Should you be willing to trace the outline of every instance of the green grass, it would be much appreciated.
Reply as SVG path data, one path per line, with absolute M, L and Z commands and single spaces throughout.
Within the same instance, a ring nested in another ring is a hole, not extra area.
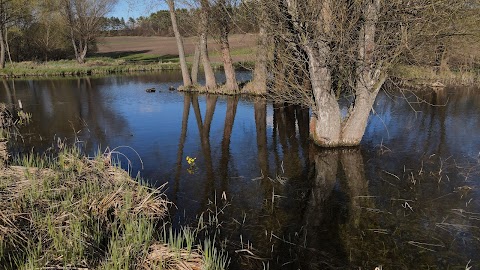
M 480 70 L 451 70 L 437 71 L 432 67 L 426 66 L 402 65 L 398 65 L 393 68 L 391 73 L 392 77 L 396 78 L 408 84 L 415 85 L 428 85 L 434 82 L 440 82 L 446 85 L 476 85 L 480 84 Z
M 104 57 L 89 58 L 84 64 L 80 64 L 73 60 L 69 60 L 51 61 L 46 63 L 24 62 L 7 64 L 6 68 L 0 71 L 0 76 L 12 77 L 35 76 L 72 76 L 89 75 L 108 74 L 147 71 L 174 70 L 179 69 L 178 61 L 173 58 L 168 58 L 162 59 L 155 56 L 141 55 L 131 55 L 127 57 L 116 59 Z M 150 61 L 154 59 L 159 61 Z

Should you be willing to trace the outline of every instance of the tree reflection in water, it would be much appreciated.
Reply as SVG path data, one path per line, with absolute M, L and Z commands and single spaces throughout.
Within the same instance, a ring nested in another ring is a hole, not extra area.
M 177 207 L 171 211 L 173 224 L 195 222 L 196 217 L 215 206 L 211 204 L 217 198 L 225 208 L 218 214 L 221 240 L 228 239 L 226 245 L 234 258 L 232 269 L 263 269 L 264 265 L 272 269 L 373 269 L 381 264 L 387 269 L 450 268 L 465 268 L 470 258 L 474 269 L 480 260 L 480 201 L 477 158 L 480 142 L 476 133 L 480 127 L 480 94 L 464 89 L 460 93 L 442 90 L 405 95 L 412 103 L 380 93 L 375 106 L 376 116 L 371 117 L 362 147 L 357 149 L 325 150 L 311 145 L 308 139 L 309 111 L 303 108 L 270 103 L 261 98 L 223 97 L 173 93 L 167 91 L 147 96 L 144 86 L 151 87 L 158 79 L 152 76 L 120 77 L 99 79 L 87 78 L 45 80 L 3 81 L 0 99 L 14 105 L 21 98 L 27 111 L 33 114 L 33 123 L 24 129 L 24 143 L 15 147 L 28 153 L 25 145 L 29 145 L 39 152 L 51 146 L 53 137 L 77 137 L 95 151 L 97 147 L 129 145 L 139 152 L 146 165 L 142 174 L 151 185 L 167 183 L 167 194 Z M 187 155 L 197 158 L 198 171 L 188 174 L 185 159 Z M 167 87 L 172 83 L 166 82 L 160 87 Z M 471 157 L 465 161 L 458 157 Z M 221 199 L 223 193 L 228 200 Z

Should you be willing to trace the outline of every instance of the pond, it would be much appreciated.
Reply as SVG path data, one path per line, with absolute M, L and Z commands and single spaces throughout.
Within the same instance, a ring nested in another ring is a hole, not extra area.
M 21 136 L 9 146 L 15 155 L 49 152 L 58 147 L 58 142 L 81 145 L 90 156 L 108 147 L 134 176 L 138 174 L 150 185 L 159 187 L 165 184 L 166 195 L 175 205 L 171 211 L 171 222 L 176 226 L 194 223 L 200 217 L 213 220 L 220 231 L 220 238 L 232 257 L 231 269 L 372 269 L 376 267 L 388 269 L 475 269 L 480 267 L 480 135 L 480 93 L 478 89 L 458 88 L 414 92 L 391 90 L 382 92 L 377 99 L 361 147 L 327 151 L 312 145 L 308 138 L 309 111 L 303 108 L 271 103 L 260 98 L 201 95 L 168 91 L 170 86 L 178 86 L 181 82 L 180 72 L 112 76 L 108 77 L 4 80 L 0 87 L 0 102 L 15 103 L 21 99 L 25 111 L 33 114 L 32 123 L 20 129 Z M 249 79 L 249 72 L 239 72 L 240 79 Z M 147 93 L 144 89 L 156 87 L 156 93 Z M 186 160 L 187 156 L 195 159 L 193 167 Z

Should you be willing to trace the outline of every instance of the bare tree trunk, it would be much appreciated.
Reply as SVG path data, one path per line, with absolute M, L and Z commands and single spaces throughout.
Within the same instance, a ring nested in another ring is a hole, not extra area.
M 10 50 L 8 38 L 8 29 L 6 29 L 5 32 L 5 43 L 6 53 L 7 53 L 10 64 L 14 64 L 13 63 Z
M 313 141 L 318 145 L 327 147 L 338 146 L 340 141 L 341 119 L 341 112 L 336 97 L 331 91 L 331 69 L 326 65 L 326 60 L 330 52 L 327 44 L 317 44 L 321 47 L 317 49 L 306 45 L 306 50 L 309 60 L 309 70 L 315 102 L 315 106 L 312 110 L 312 117 L 310 121 L 310 135 Z M 317 43 L 323 43 L 321 40 Z
M 83 64 L 84 62 L 85 64 L 85 60 L 88 48 L 88 42 L 86 41 L 82 44 L 80 44 L 80 47 L 78 49 L 80 50 L 78 54 L 79 58 L 77 59 L 79 63 Z M 82 46 L 83 44 L 83 48 Z
M 208 54 L 207 43 L 208 16 L 208 1 L 202 0 L 201 3 L 201 33 L 200 37 L 201 41 L 201 49 L 202 61 L 204 69 L 206 84 L 207 89 L 216 89 L 216 81 L 212 67 L 210 61 Z
M 255 65 L 253 73 L 253 80 L 245 86 L 244 91 L 249 93 L 261 95 L 267 94 L 267 53 L 268 55 L 267 46 L 267 35 L 266 30 L 264 25 L 266 16 L 265 12 L 265 8 L 259 0 L 258 2 L 260 10 L 258 13 L 260 14 L 259 23 L 259 32 L 257 40 L 257 47 Z
M 184 47 L 182 38 L 178 29 L 175 12 L 174 1 L 172 0 L 167 0 L 168 5 L 173 29 L 178 49 L 179 57 L 181 68 L 184 87 L 189 87 L 192 83 L 188 69 L 187 65 L 184 51 Z
M 4 31 L 2 26 L 0 29 L 0 68 L 5 68 L 5 57 L 6 51 L 4 37 Z
M 253 87 L 254 92 L 258 94 L 267 94 L 267 52 L 268 54 L 267 47 L 267 38 L 266 29 L 262 26 L 260 26 L 258 40 L 256 56 L 256 60 L 254 72 Z
M 195 51 L 191 73 L 191 77 L 193 85 L 198 83 L 198 75 L 200 60 L 201 55 L 200 50 L 200 40 L 198 40 L 196 45 L 195 47 Z
M 377 95 L 386 78 L 386 74 L 382 72 L 381 66 L 374 58 L 376 25 L 381 4 L 379 0 L 367 1 L 363 11 L 364 21 L 359 32 L 358 47 L 358 65 L 356 73 L 355 99 L 350 108 L 346 118 L 342 119 L 336 95 L 332 92 L 331 71 L 327 64 L 331 53 L 327 43 L 321 39 L 315 43 L 305 45 L 305 49 L 309 59 L 309 70 L 315 102 L 315 106 L 310 126 L 311 136 L 315 143 L 321 146 L 327 147 L 350 146 L 359 145 L 363 136 L 371 109 Z M 332 13 L 327 0 L 322 9 L 323 32 L 328 35 Z
M 379 0 L 369 1 L 364 10 L 365 21 L 359 33 L 359 54 L 357 76 L 357 80 L 355 90 L 355 101 L 349 109 L 349 113 L 342 126 L 342 145 L 359 145 L 365 131 L 369 115 L 374 102 L 379 91 L 386 79 L 386 74 L 381 71 L 381 66 L 378 66 L 378 63 L 374 63 L 375 41 L 376 25 L 381 4 Z
M 226 94 L 233 94 L 237 92 L 239 88 L 236 80 L 235 69 L 234 69 L 230 51 L 230 47 L 228 37 L 230 30 L 231 19 L 228 11 L 229 7 L 226 2 L 226 0 L 218 0 L 216 4 L 217 12 L 215 19 L 219 29 L 219 39 L 224 67 L 224 71 L 226 79 L 226 83 L 223 87 Z
M 237 92 L 238 92 L 238 85 L 236 79 L 235 70 L 233 66 L 232 58 L 231 57 L 229 44 L 228 37 L 228 31 L 222 29 L 222 33 L 220 39 L 222 55 L 224 66 L 224 70 L 226 78 L 226 82 L 225 86 L 228 91 L 229 94 L 233 94 Z M 226 27 L 225 25 L 224 28 Z

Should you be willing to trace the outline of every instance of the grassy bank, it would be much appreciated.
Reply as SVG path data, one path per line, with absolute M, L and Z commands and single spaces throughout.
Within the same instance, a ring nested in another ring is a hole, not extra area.
M 86 63 L 80 64 L 73 60 L 68 60 L 52 61 L 43 63 L 27 62 L 8 64 L 5 69 L 0 70 L 0 76 L 7 77 L 43 76 L 69 76 L 92 75 L 97 75 L 121 73 L 136 72 L 151 71 L 172 70 L 179 69 L 179 63 L 171 61 L 167 62 L 155 61 L 137 61 L 121 59 L 117 59 L 102 57 L 104 58 L 93 58 L 87 59 Z
M 438 68 L 427 66 L 399 65 L 392 70 L 391 76 L 403 84 L 415 87 L 429 86 L 436 82 L 439 82 L 445 85 L 463 85 L 476 86 L 480 85 L 480 70 L 438 70 Z
M 138 179 L 133 179 L 124 171 L 111 164 L 111 153 L 101 153 L 95 158 L 84 157 L 77 148 L 61 150 L 56 158 L 40 158 L 32 155 L 14 161 L 15 166 L 7 166 L 0 170 L 0 269 L 225 269 L 228 262 L 225 256 L 208 241 L 199 243 L 197 239 L 197 230 L 185 228 L 178 232 L 172 231 L 167 222 L 169 203 L 160 190 L 149 188 L 139 183 Z
M 7 77 L 34 77 L 57 76 L 74 76 L 95 75 L 118 74 L 123 73 L 170 70 L 180 70 L 180 66 L 178 62 L 178 58 L 172 57 L 167 58 L 154 55 L 139 55 L 133 56 L 129 55 L 118 59 L 109 57 L 93 58 L 88 58 L 85 64 L 80 64 L 73 60 L 63 60 L 40 63 L 32 62 L 24 62 L 8 64 L 5 69 L 0 70 L 0 76 Z M 238 68 L 252 67 L 254 63 L 246 62 L 238 62 L 234 64 Z M 212 63 L 213 69 L 223 69 L 223 63 Z

